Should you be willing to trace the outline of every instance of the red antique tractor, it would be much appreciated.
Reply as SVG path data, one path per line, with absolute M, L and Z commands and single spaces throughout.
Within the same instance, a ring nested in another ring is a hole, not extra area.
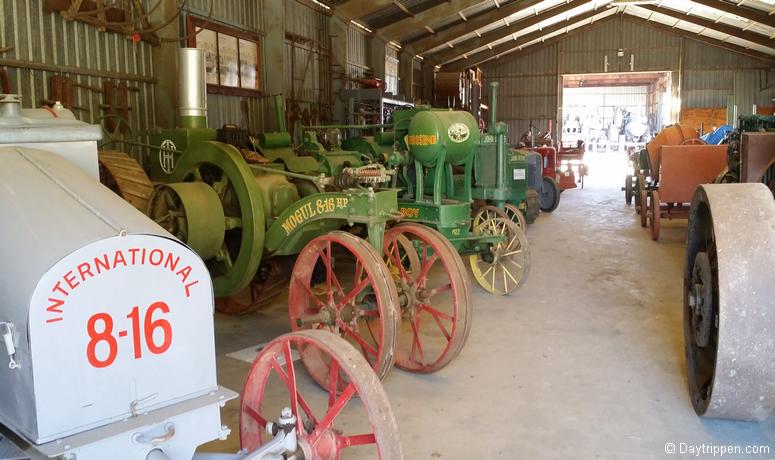
M 540 196 L 541 210 L 547 212 L 551 212 L 558 206 L 561 192 L 568 189 L 577 188 L 579 183 L 583 189 L 583 179 L 587 174 L 587 168 L 583 161 L 584 153 L 584 147 L 582 143 L 577 149 L 565 149 L 561 146 L 559 151 L 551 145 L 532 148 L 543 158 L 543 182 Z

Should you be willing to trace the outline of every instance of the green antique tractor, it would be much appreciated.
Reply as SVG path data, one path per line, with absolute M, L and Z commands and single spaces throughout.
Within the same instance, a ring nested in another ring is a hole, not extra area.
M 433 372 L 445 366 L 460 353 L 470 330 L 471 299 L 462 261 L 450 243 L 434 229 L 410 223 L 393 225 L 400 219 L 396 190 L 389 186 L 395 172 L 354 152 L 326 152 L 325 156 L 292 148 L 288 133 L 264 133 L 258 137 L 252 152 L 215 140 L 220 133 L 206 127 L 205 87 L 189 88 L 189 82 L 203 81 L 201 62 L 187 73 L 187 59 L 201 59 L 194 50 L 181 50 L 181 127 L 151 134 L 149 163 L 156 186 L 148 200 L 147 214 L 200 255 L 210 271 L 216 298 L 227 299 L 265 281 L 274 266 L 290 262 L 289 313 L 292 330 L 324 329 L 344 337 L 363 354 L 381 379 L 393 365 L 415 372 Z M 107 184 L 127 198 L 136 174 L 136 168 L 127 174 L 128 155 L 116 160 L 115 151 L 102 159 Z M 312 377 L 323 385 L 330 369 L 316 355 L 302 352 L 301 357 Z M 227 312 L 239 313 L 250 304 L 225 303 Z M 122 143 L 145 145 L 135 140 Z
M 481 134 L 473 116 L 469 112 L 435 109 L 423 106 L 393 112 L 392 131 L 376 133 L 372 136 L 350 137 L 341 144 L 342 148 L 359 152 L 371 160 L 397 171 L 390 186 L 399 189 L 398 203 L 403 221 L 415 222 L 436 229 L 450 241 L 461 255 L 467 256 L 475 278 L 484 289 L 494 294 L 503 295 L 516 290 L 525 282 L 530 268 L 529 250 L 524 231 L 526 224 L 524 214 L 534 217 L 538 208 L 538 200 L 528 200 L 528 164 L 524 153 L 507 149 L 506 143 L 506 125 L 493 119 L 487 133 Z M 346 129 L 373 129 L 385 126 L 340 126 Z M 493 89 L 493 103 L 497 96 L 495 83 Z M 311 130 L 333 127 L 306 127 Z

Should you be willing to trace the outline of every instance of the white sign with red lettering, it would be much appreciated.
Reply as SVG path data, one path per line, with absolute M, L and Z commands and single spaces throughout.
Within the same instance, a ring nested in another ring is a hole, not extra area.
M 195 253 L 180 243 L 163 237 L 148 235 L 114 236 L 81 248 L 58 262 L 39 282 L 31 301 L 29 326 L 38 426 L 39 442 L 45 442 L 174 403 L 192 396 L 203 394 L 216 388 L 213 318 L 213 297 L 211 280 L 205 265 Z

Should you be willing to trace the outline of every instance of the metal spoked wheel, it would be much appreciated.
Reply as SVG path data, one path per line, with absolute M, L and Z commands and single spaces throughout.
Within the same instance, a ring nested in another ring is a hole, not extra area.
M 484 221 L 472 229 L 474 235 L 489 236 L 501 236 L 502 240 L 496 244 L 491 245 L 488 252 L 470 255 L 469 262 L 476 281 L 487 291 L 496 295 L 505 295 L 521 287 L 527 279 L 530 269 L 530 256 L 527 238 L 520 228 L 510 220 L 502 218 L 494 218 Z
M 510 220 L 517 224 L 526 234 L 527 231 L 527 222 L 525 217 L 521 210 L 517 207 L 507 202 L 504 207 L 504 211 Z
M 267 424 L 288 406 L 296 420 L 296 434 L 300 451 L 295 458 L 335 460 L 352 455 L 358 458 L 403 459 L 398 427 L 387 397 L 369 365 L 359 353 L 338 336 L 321 331 L 308 330 L 286 334 L 270 342 L 255 359 L 245 383 L 240 410 L 240 433 L 241 447 L 251 452 L 272 439 L 267 433 Z M 320 368 L 319 373 L 325 376 L 329 391 L 322 391 L 294 361 L 297 355 L 313 355 Z
M 560 190 L 558 185 L 554 178 L 544 176 L 542 189 L 540 195 L 540 207 L 543 212 L 553 212 L 558 207 L 560 199 Z
M 625 194 L 625 201 L 627 205 L 631 205 L 633 200 L 633 175 L 626 175 L 624 188 Z
M 645 178 L 642 174 L 638 174 L 635 178 L 635 183 L 633 187 L 634 193 L 634 198 L 636 210 L 637 213 L 640 214 L 642 206 L 642 194 L 645 190 Z
M 661 209 L 659 193 L 656 189 L 652 193 L 650 205 L 649 222 L 650 232 L 652 240 L 656 241 L 659 240 L 660 230 Z
M 479 225 L 486 220 L 498 217 L 505 218 L 513 222 L 525 232 L 527 228 L 527 223 L 525 217 L 517 207 L 509 203 L 506 203 L 503 210 L 495 206 L 490 205 L 479 208 L 476 213 L 472 225 L 474 227 Z
M 385 377 L 393 364 L 399 324 L 398 307 L 398 295 L 388 269 L 375 249 L 364 240 L 346 232 L 335 231 L 313 239 L 301 251 L 294 265 L 289 290 L 289 312 L 292 330 L 309 329 L 326 330 L 341 336 L 362 352 L 380 379 Z M 303 361 L 311 375 L 321 386 L 327 385 L 327 370 L 321 368 L 315 357 L 302 354 Z
M 775 262 L 775 203 L 768 188 L 761 184 L 727 184 L 723 185 L 701 185 L 695 192 L 690 214 L 684 273 L 684 339 L 688 377 L 688 387 L 692 403 L 698 415 L 737 420 L 765 420 L 775 407 L 775 362 L 772 358 L 775 354 L 775 286 L 772 282 L 772 268 Z
M 199 142 L 180 157 L 171 177 L 171 183 L 182 182 L 194 182 L 203 183 L 212 188 L 219 200 L 224 218 L 225 231 L 223 235 L 223 242 L 215 256 L 208 258 L 203 257 L 212 277 L 216 297 L 223 297 L 238 293 L 250 283 L 256 272 L 262 257 L 265 233 L 265 222 L 264 211 L 255 177 L 238 151 L 232 146 L 214 142 Z
M 641 227 L 646 228 L 648 223 L 647 221 L 648 207 L 648 193 L 644 190 L 642 190 L 639 195 L 641 204 L 639 208 L 640 223 Z
M 402 314 L 398 347 L 396 351 L 396 367 L 412 372 L 428 373 L 437 371 L 451 362 L 462 350 L 470 331 L 472 311 L 470 289 L 464 275 L 465 269 L 462 260 L 452 244 L 438 232 L 428 227 L 412 223 L 398 225 L 388 230 L 385 235 L 383 253 L 398 291 Z

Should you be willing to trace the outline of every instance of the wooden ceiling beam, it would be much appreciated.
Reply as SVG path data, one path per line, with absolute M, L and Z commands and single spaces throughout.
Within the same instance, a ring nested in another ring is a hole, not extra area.
M 478 37 L 463 41 L 457 44 L 452 48 L 445 49 L 433 54 L 424 56 L 437 64 L 445 63 L 461 56 L 471 51 L 481 47 L 503 39 L 530 27 L 545 21 L 567 13 L 571 10 L 593 2 L 595 0 L 572 0 L 567 3 L 562 4 L 544 11 L 537 15 L 531 16 L 503 27 L 485 33 Z
M 448 0 L 404 19 L 397 21 L 378 30 L 378 34 L 382 36 L 387 40 L 400 41 L 401 38 L 418 29 L 422 29 L 441 18 L 457 15 L 462 10 L 481 2 L 481 0 Z
M 775 56 L 746 48 L 730 43 L 674 27 L 671 27 L 651 21 L 647 21 L 646 19 L 630 15 L 633 20 L 638 19 L 648 23 L 651 27 L 668 32 L 671 32 L 690 39 L 721 48 L 765 62 L 771 65 L 775 65 Z
M 759 33 L 748 31 L 744 31 L 737 27 L 703 18 L 667 8 L 649 5 L 639 5 L 637 6 L 652 12 L 658 13 L 702 27 L 739 38 L 754 43 L 771 48 L 775 49 L 775 40 Z
M 740 6 L 721 0 L 691 0 L 696 3 L 730 14 L 734 15 L 775 28 L 775 16 L 771 15 L 766 12 L 745 6 Z
M 443 29 L 436 30 L 436 34 L 418 39 L 405 42 L 404 45 L 414 54 L 421 54 L 429 50 L 461 36 L 501 20 L 507 17 L 533 7 L 544 0 L 525 0 L 512 2 L 499 8 L 495 8 L 476 15 L 469 16 L 467 21 L 460 20 L 454 24 Z
M 512 50 L 533 41 L 575 25 L 592 18 L 602 12 L 598 10 L 592 10 L 585 13 L 542 29 L 516 38 L 516 40 L 512 40 L 481 51 L 466 57 L 441 66 L 441 71 L 455 71 L 464 69 L 478 64 L 486 60 Z

